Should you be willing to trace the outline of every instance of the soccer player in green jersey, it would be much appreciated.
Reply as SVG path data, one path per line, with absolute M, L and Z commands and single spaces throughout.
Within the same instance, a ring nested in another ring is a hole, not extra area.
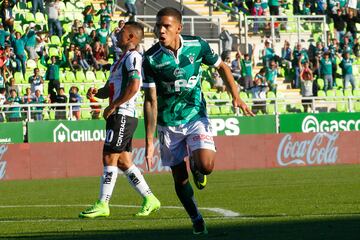
M 181 35 L 182 27 L 182 17 L 179 11 L 170 7 L 162 8 L 157 14 L 155 32 L 160 41 L 145 53 L 143 65 L 144 75 L 143 87 L 145 91 L 144 111 L 146 135 L 146 162 L 150 168 L 154 151 L 153 136 L 157 125 L 162 164 L 171 168 L 177 195 L 192 221 L 194 234 L 207 234 L 206 224 L 197 207 L 193 190 L 188 180 L 188 174 L 184 158 L 190 154 L 190 165 L 194 178 L 195 185 L 200 189 L 204 188 L 206 184 L 206 175 L 210 174 L 214 168 L 215 148 L 209 120 L 206 111 L 206 104 L 201 91 L 201 63 L 214 66 L 222 77 L 233 99 L 232 103 L 235 108 L 241 108 L 245 115 L 254 115 L 240 98 L 230 69 L 211 49 L 208 43 L 199 37 Z

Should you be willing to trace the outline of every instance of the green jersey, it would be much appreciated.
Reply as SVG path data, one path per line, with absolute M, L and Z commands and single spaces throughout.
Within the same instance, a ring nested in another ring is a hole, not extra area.
M 326 60 L 325 58 L 324 58 L 320 60 L 320 64 L 321 74 L 324 75 L 332 75 L 332 65 L 333 63 L 331 59 L 330 58 Z
M 219 56 L 213 52 L 208 43 L 199 37 L 191 36 L 180 36 L 181 46 L 177 51 L 177 56 L 171 51 L 157 43 L 145 53 L 143 65 L 144 75 L 144 79 L 143 88 L 156 87 L 158 107 L 158 124 L 162 126 L 176 126 L 190 122 L 206 116 L 206 102 L 202 96 L 201 87 L 201 81 L 202 71 L 200 66 L 202 63 L 217 67 L 221 62 Z
M 353 74 L 352 66 L 354 61 L 352 58 L 347 59 L 343 58 L 340 64 L 340 66 L 342 69 L 343 76 L 351 74 Z
M 243 59 L 242 62 L 242 73 L 244 77 L 247 76 L 252 76 L 252 64 L 253 64 L 251 60 L 247 60 Z

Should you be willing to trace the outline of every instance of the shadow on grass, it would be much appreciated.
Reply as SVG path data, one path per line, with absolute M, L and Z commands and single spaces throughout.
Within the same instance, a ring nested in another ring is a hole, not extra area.
M 190 229 L 178 228 L 174 229 L 152 230 L 130 230 L 108 231 L 49 232 L 25 234 L 21 236 L 12 236 L 0 237 L 0 239 L 50 239 L 54 240 L 77 239 L 90 240 L 118 239 L 141 240 L 181 240 L 196 239 L 255 240 L 306 240 L 310 239 L 323 240 L 356 240 L 360 239 L 360 216 L 347 217 L 334 219 L 326 219 L 290 221 L 281 220 L 272 222 L 262 222 L 257 219 L 248 219 L 245 223 L 231 224 L 223 224 L 220 222 L 216 224 L 208 224 L 209 234 L 205 236 L 193 236 Z

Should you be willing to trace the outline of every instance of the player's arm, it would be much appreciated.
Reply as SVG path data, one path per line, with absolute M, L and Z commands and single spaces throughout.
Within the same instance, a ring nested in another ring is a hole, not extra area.
M 151 167 L 154 151 L 154 146 L 153 141 L 157 123 L 157 116 L 158 112 L 157 107 L 157 94 L 154 79 L 154 74 L 147 59 L 146 58 L 143 64 L 144 76 L 144 84 L 143 84 L 145 96 L 144 101 L 144 113 L 145 135 L 145 158 L 147 165 L 149 171 Z
M 246 116 L 255 116 L 255 115 L 248 107 L 244 101 L 240 98 L 236 84 L 231 71 L 229 67 L 222 61 L 221 61 L 217 68 L 217 70 L 219 73 L 232 97 L 232 102 L 234 107 L 237 108 L 239 107 L 243 111 Z
M 93 91 L 91 92 L 96 95 L 94 96 L 101 99 L 105 99 L 109 97 L 109 81 L 107 81 L 103 87 L 98 89 L 94 88 L 91 88 L 87 91 Z

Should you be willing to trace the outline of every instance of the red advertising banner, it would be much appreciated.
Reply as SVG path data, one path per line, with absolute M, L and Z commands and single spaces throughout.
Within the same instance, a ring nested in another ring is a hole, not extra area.
M 217 152 L 215 170 L 232 170 L 248 168 L 273 168 L 322 165 L 349 164 L 360 164 L 360 132 L 334 132 L 332 133 L 308 133 L 253 135 L 223 136 L 215 137 Z M 86 176 L 99 176 L 102 171 L 102 142 L 78 142 L 74 143 L 43 143 L 21 144 L 0 145 L 0 179 L 4 180 L 25 179 L 64 178 Z M 146 172 L 144 140 L 134 140 L 133 155 L 134 162 L 141 170 Z M 155 143 L 154 163 L 150 173 L 167 172 L 171 170 L 161 165 L 159 142 Z

